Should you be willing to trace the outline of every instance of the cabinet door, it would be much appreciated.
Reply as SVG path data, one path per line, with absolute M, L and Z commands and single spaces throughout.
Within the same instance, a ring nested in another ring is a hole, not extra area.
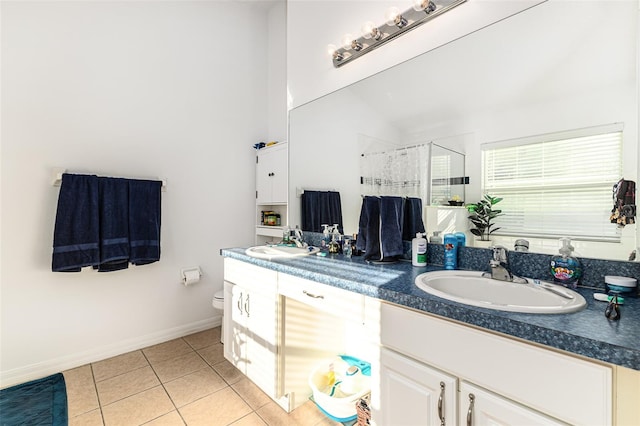
M 246 373 L 248 344 L 249 337 L 247 331 L 247 316 L 245 311 L 244 302 L 247 293 L 243 288 L 225 281 L 225 316 L 227 316 L 226 326 L 227 330 L 225 337 L 224 353 L 225 358 L 244 373 Z
M 246 375 L 250 379 L 268 395 L 273 398 L 277 396 L 278 355 L 277 326 L 277 294 L 269 296 L 253 292 L 249 292 L 244 295 L 244 307 L 247 318 L 247 329 L 248 333 L 247 352 Z
M 496 425 L 505 426 L 510 425 L 514 426 L 561 425 L 566 425 L 566 424 L 526 407 L 485 390 L 465 382 L 461 382 L 460 389 L 459 417 L 462 421 L 459 423 L 469 426 L 492 426 Z
M 456 378 L 384 348 L 381 350 L 380 367 L 380 409 L 374 416 L 376 424 L 383 425 L 406 426 L 429 425 L 456 425 Z
M 263 149 L 259 153 L 256 168 L 256 178 L 257 204 L 286 203 L 288 196 L 288 158 L 286 145 Z

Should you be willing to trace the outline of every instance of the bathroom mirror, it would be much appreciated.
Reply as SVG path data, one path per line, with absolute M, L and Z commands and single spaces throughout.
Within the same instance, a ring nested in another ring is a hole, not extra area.
M 471 203 L 480 200 L 481 144 L 491 142 L 620 122 L 624 123 L 624 149 L 623 168 L 626 179 L 637 180 L 638 140 L 637 36 L 638 24 L 637 2 L 623 1 L 609 3 L 606 8 L 589 2 L 547 2 L 292 110 L 289 117 L 290 175 L 290 225 L 299 224 L 299 193 L 304 189 L 341 191 L 345 234 L 356 232 L 361 203 L 360 158 L 365 152 L 372 152 L 381 146 L 398 148 L 431 143 L 466 154 L 465 175 L 469 177 L 465 201 Z M 611 258 L 613 251 L 605 247 L 598 253 L 582 254 L 578 246 L 576 253 L 588 257 Z M 635 246 L 635 225 L 624 230 Z M 620 260 L 627 260 L 627 251 L 612 256 Z M 375 53 L 384 55 L 384 48 Z M 431 200 L 423 200 L 426 207 Z

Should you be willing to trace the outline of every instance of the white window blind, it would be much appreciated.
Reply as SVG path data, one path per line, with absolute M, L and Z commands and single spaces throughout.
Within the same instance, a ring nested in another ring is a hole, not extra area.
M 620 231 L 609 219 L 613 205 L 612 187 L 622 176 L 622 133 L 620 124 L 618 130 L 584 136 L 568 137 L 564 134 L 556 135 L 546 135 L 534 142 L 524 140 L 483 145 L 482 155 L 483 177 L 483 191 L 493 196 L 504 198 L 497 206 L 505 214 L 496 219 L 496 226 L 502 227 L 495 234 L 549 238 L 568 236 L 576 239 L 620 242 Z

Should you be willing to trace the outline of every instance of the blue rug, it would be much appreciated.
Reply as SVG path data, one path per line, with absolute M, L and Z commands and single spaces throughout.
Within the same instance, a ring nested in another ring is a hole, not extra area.
M 63 374 L 59 373 L 54 375 L 0 390 L 0 426 L 37 425 L 64 426 L 68 424 L 67 402 L 66 387 Z

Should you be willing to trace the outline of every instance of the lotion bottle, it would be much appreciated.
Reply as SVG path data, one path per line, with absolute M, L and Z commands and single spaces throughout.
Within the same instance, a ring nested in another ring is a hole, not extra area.
M 427 241 L 424 237 L 422 233 L 416 233 L 416 237 L 412 241 L 412 266 L 427 266 Z

